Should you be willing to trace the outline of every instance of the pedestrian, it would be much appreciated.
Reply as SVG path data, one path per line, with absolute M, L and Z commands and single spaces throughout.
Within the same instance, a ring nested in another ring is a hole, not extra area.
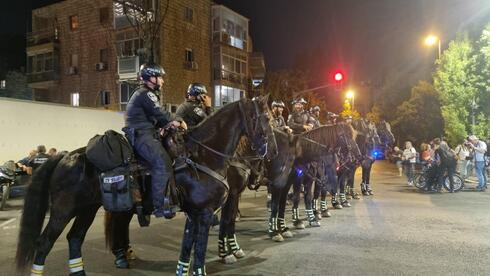
M 57 153 L 57 149 L 55 148 L 50 148 L 48 152 L 48 155 L 51 156 L 51 157 L 56 155 Z
M 399 173 L 399 176 L 402 176 L 403 168 L 402 159 L 403 151 L 401 151 L 399 147 L 395 146 L 393 149 L 393 152 L 391 153 L 391 157 L 393 161 L 398 169 Z
M 468 172 L 468 166 L 471 161 L 472 157 L 470 154 L 470 148 L 466 145 L 468 142 L 465 138 L 462 143 L 458 145 L 455 149 L 456 156 L 458 161 L 458 170 L 460 175 L 463 179 L 463 180 L 467 178 L 469 173 Z
M 406 141 L 405 144 L 405 149 L 403 152 L 402 157 L 405 173 L 407 177 L 408 184 L 409 186 L 413 186 L 414 181 L 413 176 L 414 178 L 414 168 L 416 161 L 417 153 L 415 149 L 410 141 Z
M 27 171 L 28 174 L 32 174 L 33 172 L 50 158 L 50 156 L 46 154 L 46 147 L 43 145 L 39 145 L 37 148 L 37 153 L 33 158 L 29 160 L 29 162 L 27 166 L 29 168 Z
M 435 152 L 438 157 L 439 162 L 438 171 L 438 182 L 437 191 L 440 192 L 445 180 L 446 172 L 450 182 L 450 188 L 449 192 L 452 193 L 454 192 L 454 173 L 456 169 L 457 162 L 456 155 L 448 145 L 445 141 L 441 141 Z
M 27 172 L 28 168 L 29 161 L 35 157 L 37 153 L 37 151 L 35 150 L 31 150 L 29 153 L 29 155 L 20 160 L 16 163 L 17 167 L 18 167 L 23 170 L 21 171 Z
M 474 154 L 475 169 L 479 184 L 478 183 L 477 191 L 484 191 L 487 187 L 486 183 L 487 179 L 486 180 L 485 161 L 485 155 L 487 150 L 487 146 L 485 142 L 479 140 L 475 135 L 468 136 L 470 143 L 466 144 L 473 150 Z

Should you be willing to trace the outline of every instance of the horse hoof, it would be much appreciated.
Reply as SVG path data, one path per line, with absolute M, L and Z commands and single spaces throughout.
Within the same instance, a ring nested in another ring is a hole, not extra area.
M 341 203 L 342 207 L 351 207 L 351 204 L 348 202 L 346 201 Z
M 228 264 L 233 264 L 237 262 L 237 258 L 232 254 L 233 255 L 228 255 L 223 258 L 223 263 Z
M 316 220 L 322 220 L 322 214 L 318 213 L 316 214 L 315 215 Z
M 321 226 L 320 222 L 316 221 L 311 221 L 310 223 L 309 221 L 309 226 L 312 227 L 319 227 Z
M 305 229 L 305 226 L 303 222 L 301 221 L 296 221 L 295 223 L 294 221 L 294 226 L 295 228 L 300 230 Z
M 281 233 L 282 237 L 287 238 L 293 238 L 294 236 L 294 235 L 291 231 L 287 230 Z
M 346 195 L 346 199 L 352 199 L 352 196 L 348 194 Z
M 273 236 L 272 237 L 271 239 L 276 242 L 283 242 L 284 240 L 283 236 L 281 234 L 277 234 Z
M 86 276 L 86 274 L 84 270 L 80 271 L 74 273 L 70 273 L 69 276 Z
M 238 250 L 234 252 L 233 251 L 233 255 L 237 258 L 241 258 L 245 257 L 245 254 L 243 250 L 241 249 Z
M 343 209 L 342 205 L 340 204 L 334 204 L 334 209 Z
M 331 213 L 327 210 L 323 210 L 325 211 L 322 211 L 322 215 L 325 217 L 331 217 Z

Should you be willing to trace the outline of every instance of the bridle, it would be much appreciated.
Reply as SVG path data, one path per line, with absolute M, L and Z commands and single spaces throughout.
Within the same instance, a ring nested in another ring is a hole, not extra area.
M 260 125 L 260 121 L 262 117 L 267 115 L 264 113 L 260 113 L 256 97 L 252 100 L 254 107 L 254 114 L 250 120 L 248 118 L 244 108 L 242 100 L 239 103 L 240 112 L 245 126 L 245 130 L 246 134 L 251 140 L 251 148 L 254 152 L 257 149 L 254 144 L 253 138 L 259 130 Z M 247 156 L 240 156 L 230 155 L 223 153 L 208 146 L 199 141 L 190 135 L 186 135 L 189 139 L 201 147 L 223 158 L 228 159 L 234 159 L 240 161 L 248 161 L 263 160 L 268 152 L 268 138 L 266 134 L 262 132 L 261 140 L 265 142 L 258 147 L 260 150 L 264 150 L 263 154 Z M 252 121 L 252 126 L 249 125 L 249 121 Z

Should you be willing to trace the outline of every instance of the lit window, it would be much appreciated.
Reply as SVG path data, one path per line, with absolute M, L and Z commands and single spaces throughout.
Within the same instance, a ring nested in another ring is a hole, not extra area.
M 71 105 L 73 106 L 77 106 L 78 108 L 79 104 L 79 95 L 80 97 L 79 93 L 71 93 Z
M 79 22 L 78 15 L 74 15 L 69 17 L 70 26 L 70 30 L 77 30 L 79 27 Z
M 0 89 L 5 89 L 6 87 L 6 80 L 0 80 Z
M 244 91 L 237 88 L 230 87 L 226 86 L 218 85 L 216 86 L 215 87 L 215 106 L 220 107 L 232 102 L 238 101 L 244 97 L 245 96 L 245 92 Z

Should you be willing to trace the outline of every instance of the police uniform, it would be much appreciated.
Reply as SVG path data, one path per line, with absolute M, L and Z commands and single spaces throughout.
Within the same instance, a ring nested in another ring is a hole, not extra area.
M 274 115 L 271 123 L 272 123 L 273 128 L 276 128 L 282 131 L 286 131 L 286 127 L 287 127 L 284 117 L 281 115 L 276 116 Z
M 175 120 L 170 112 L 161 109 L 158 96 L 143 85 L 133 93 L 127 105 L 126 120 L 126 126 L 131 129 L 134 129 L 134 148 L 138 155 L 144 159 L 151 167 L 152 183 L 152 195 L 154 208 L 158 211 L 164 204 L 164 194 L 168 183 L 173 176 L 172 162 L 171 159 L 159 140 L 156 128 L 160 128 Z
M 305 132 L 304 125 L 312 124 L 310 125 L 315 125 L 315 122 L 311 117 L 307 111 L 302 111 L 300 112 L 295 112 L 289 115 L 288 120 L 288 125 L 292 130 L 294 135 L 295 134 L 299 134 Z
M 318 119 L 315 115 L 311 114 L 310 117 L 310 118 L 313 123 L 313 128 L 317 128 L 321 126 L 319 119 L 319 117 Z
M 211 107 L 203 107 L 203 105 L 200 101 L 194 100 L 187 100 L 177 108 L 176 115 L 184 120 L 188 126 L 188 127 L 192 127 L 197 125 L 209 115 L 213 112 Z
M 37 169 L 39 167 L 44 163 L 51 157 L 45 153 L 39 153 L 31 159 L 29 161 L 27 165 L 28 167 L 32 167 L 33 170 Z

